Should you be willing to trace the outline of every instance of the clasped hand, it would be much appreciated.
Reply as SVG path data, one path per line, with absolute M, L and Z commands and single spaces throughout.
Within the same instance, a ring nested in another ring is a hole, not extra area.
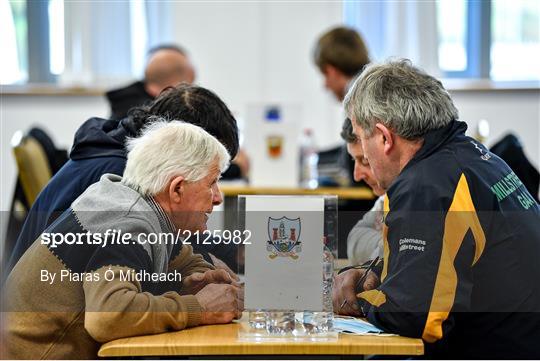
M 183 291 L 195 295 L 201 307 L 201 324 L 208 324 L 227 323 L 236 318 L 240 318 L 244 307 L 244 290 L 243 286 L 234 280 L 229 273 L 222 269 L 210 270 L 203 273 L 196 273 L 184 278 L 183 285 Z

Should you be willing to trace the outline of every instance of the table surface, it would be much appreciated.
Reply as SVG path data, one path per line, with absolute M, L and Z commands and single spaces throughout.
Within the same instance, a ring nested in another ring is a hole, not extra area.
M 242 185 L 230 185 L 221 183 L 220 188 L 225 196 L 250 195 L 336 195 L 341 199 L 374 199 L 375 197 L 371 189 L 364 187 L 322 187 L 314 189 L 273 187 L 254 187 Z
M 274 341 L 248 342 L 238 339 L 238 331 L 242 328 L 238 322 L 233 324 L 201 326 L 180 331 L 146 336 L 133 337 L 116 340 L 102 345 L 98 355 L 104 357 L 171 356 L 231 355 L 368 355 L 372 354 L 401 355 L 422 355 L 424 351 L 423 342 L 419 339 L 415 339 L 398 336 L 360 336 L 339 334 L 337 340 L 333 341 L 285 340 Z

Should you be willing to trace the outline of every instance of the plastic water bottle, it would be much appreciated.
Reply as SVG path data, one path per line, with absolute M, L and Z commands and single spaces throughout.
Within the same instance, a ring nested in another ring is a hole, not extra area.
M 323 288 L 322 292 L 323 304 L 323 310 L 318 312 L 309 311 L 305 311 L 303 317 L 303 321 L 305 332 L 314 334 L 319 333 L 326 333 L 332 330 L 333 326 L 333 306 L 332 299 L 333 277 L 333 273 L 334 269 L 333 264 L 333 255 L 329 250 L 325 249 L 323 253 Z
M 318 187 L 318 156 L 314 140 L 312 129 L 305 129 L 301 140 L 300 169 L 300 186 L 304 188 L 313 189 Z

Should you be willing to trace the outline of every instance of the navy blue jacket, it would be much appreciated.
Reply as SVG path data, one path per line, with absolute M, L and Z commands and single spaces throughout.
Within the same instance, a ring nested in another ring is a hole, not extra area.
M 90 118 L 79 129 L 76 133 L 69 160 L 53 177 L 47 185 L 40 193 L 30 210 L 14 247 L 8 266 L 8 271 L 12 269 L 15 264 L 35 240 L 61 213 L 67 209 L 75 199 L 85 191 L 87 187 L 98 181 L 101 176 L 106 173 L 122 175 L 126 164 L 126 154 L 124 148 L 124 141 L 127 136 L 134 135 L 123 125 L 122 121 L 97 118 Z
M 136 135 L 136 131 L 130 128 L 127 118 L 122 120 L 108 120 L 100 118 L 90 118 L 76 132 L 70 155 L 70 159 L 54 176 L 38 196 L 28 214 L 9 261 L 6 274 L 11 270 L 24 253 L 44 230 L 58 217 L 69 208 L 72 202 L 77 198 L 92 184 L 98 181 L 103 174 L 110 173 L 122 176 L 127 162 L 124 145 L 125 139 Z M 234 267 L 236 260 L 236 247 L 220 245 L 197 245 L 193 244 L 194 252 L 202 254 L 205 259 L 210 262 L 207 252 L 212 253 Z
M 540 358 L 540 320 L 540 207 L 510 167 L 502 160 L 473 139 L 465 135 L 466 124 L 456 121 L 425 135 L 423 146 L 401 172 L 386 192 L 383 229 L 384 259 L 380 285 L 377 289 L 358 293 L 360 305 L 372 323 L 388 332 L 416 338 L 422 337 L 426 344 L 426 354 L 429 358 L 472 359 Z

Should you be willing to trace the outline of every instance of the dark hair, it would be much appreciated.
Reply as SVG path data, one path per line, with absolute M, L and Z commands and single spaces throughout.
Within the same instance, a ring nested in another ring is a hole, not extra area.
M 169 87 L 163 90 L 159 96 L 150 104 L 132 108 L 128 113 L 128 117 L 125 121 L 125 125 L 134 135 L 139 135 L 142 128 L 148 123 L 152 121 L 152 116 L 158 116 L 170 121 L 179 120 L 199 126 L 218 139 L 227 149 L 232 159 L 236 156 L 239 146 L 238 130 L 236 121 L 229 109 L 218 96 L 211 91 L 199 86 L 182 83 L 175 87 Z
M 318 40 L 313 53 L 314 61 L 322 72 L 326 65 L 332 65 L 347 76 L 352 77 L 358 74 L 370 61 L 367 48 L 361 36 L 353 29 L 345 27 L 338 27 L 330 30 L 321 36 Z
M 342 130 L 340 134 L 341 138 L 344 140 L 348 143 L 352 143 L 356 142 L 358 138 L 357 137 L 353 132 L 353 129 L 350 118 L 346 118 L 342 126 Z

